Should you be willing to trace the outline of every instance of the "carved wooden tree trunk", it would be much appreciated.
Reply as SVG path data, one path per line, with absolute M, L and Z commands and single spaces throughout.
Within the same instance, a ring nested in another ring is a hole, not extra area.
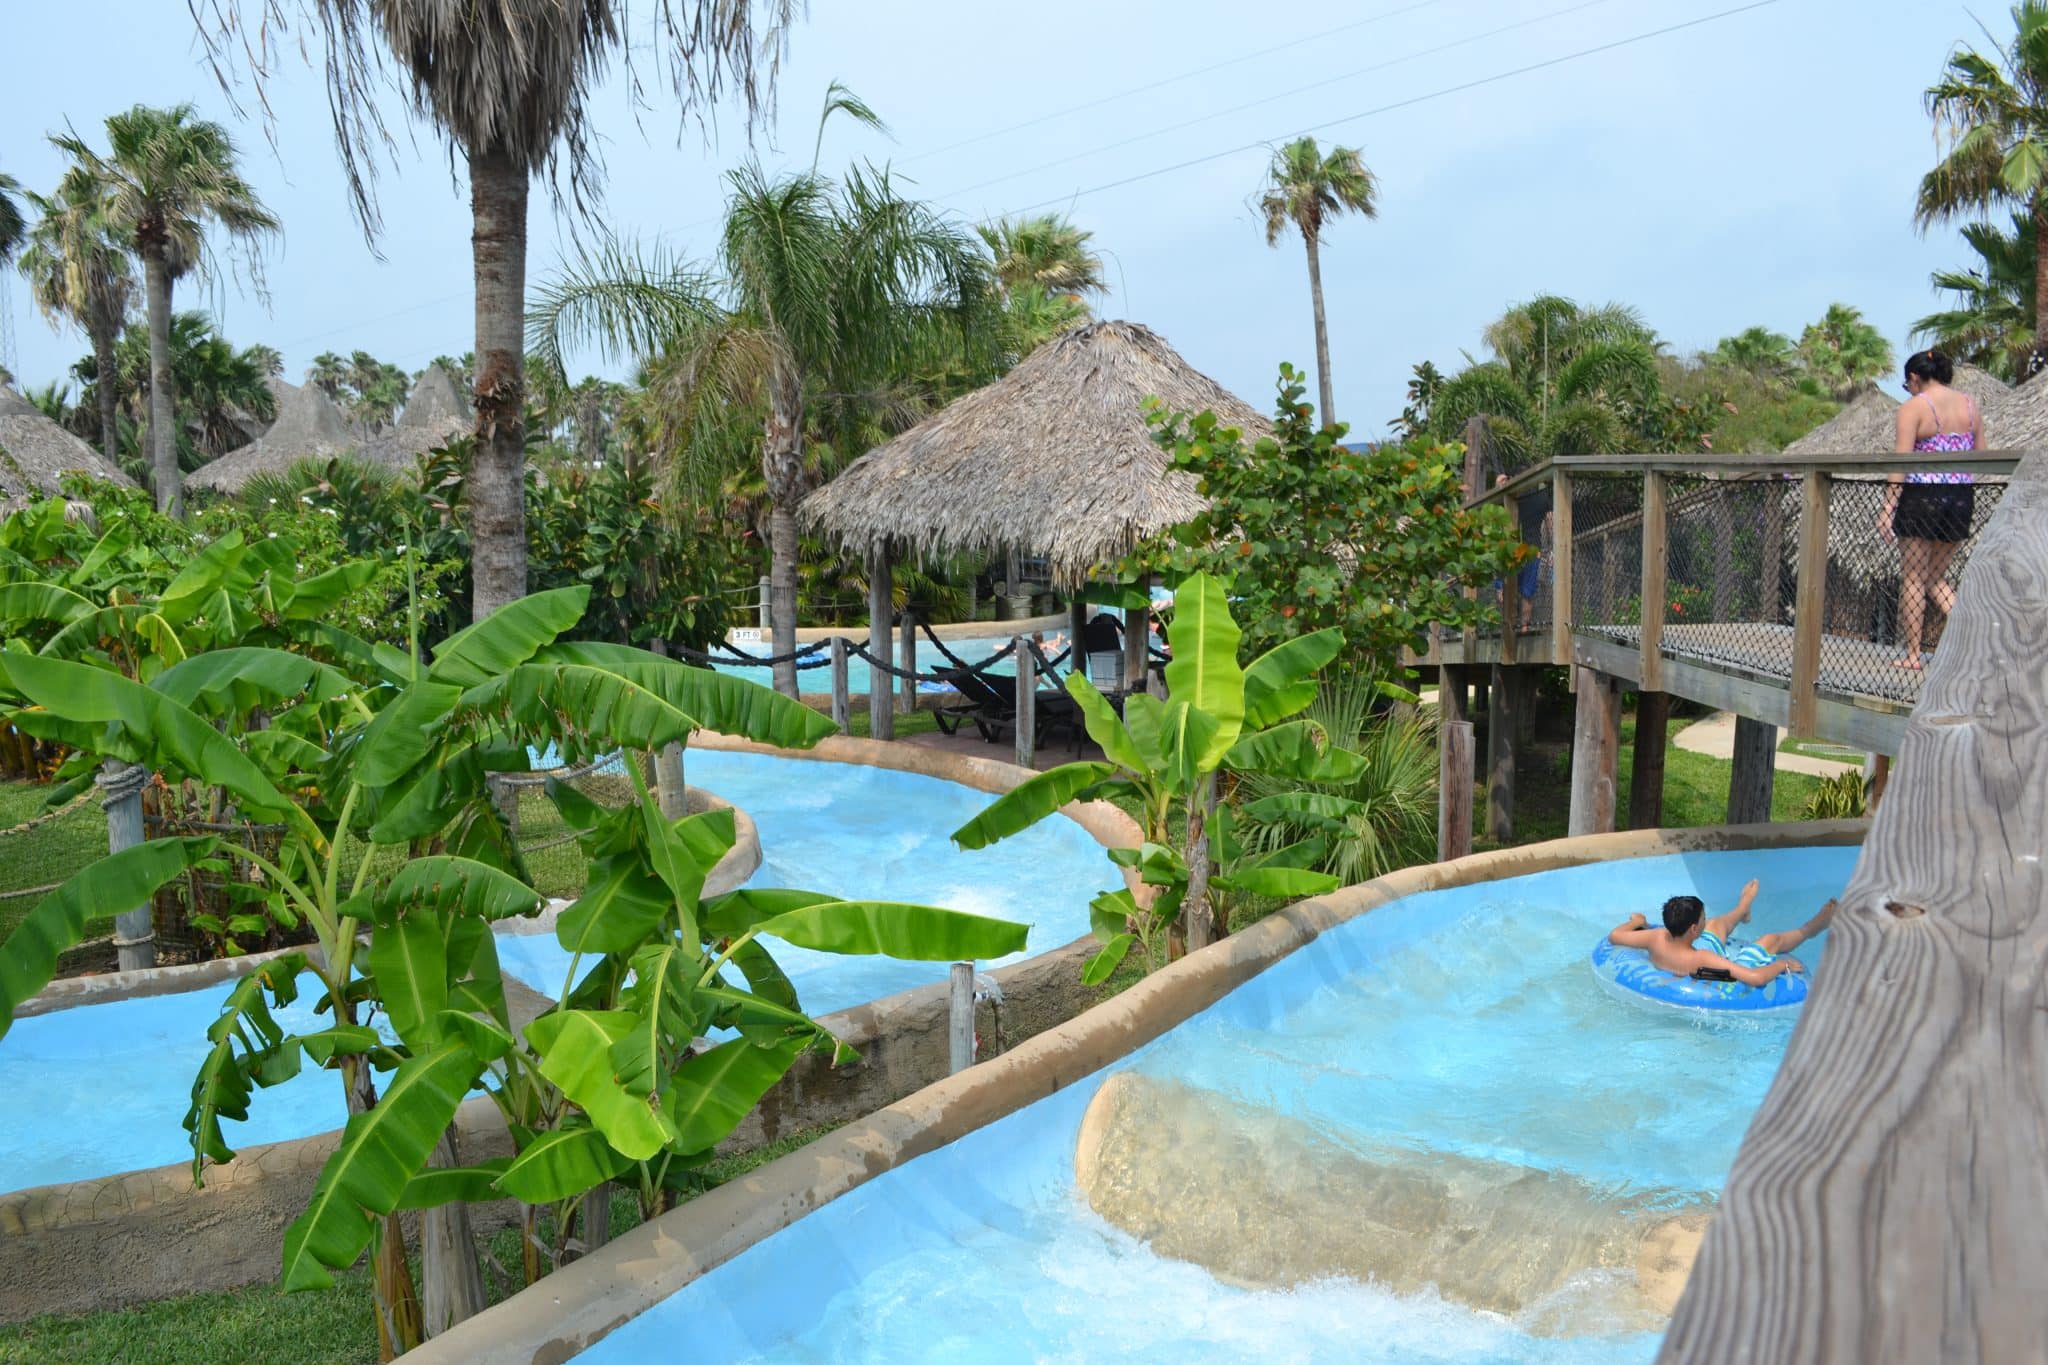
M 2042 1286 L 2048 1271 L 2048 1007 L 2043 968 L 2048 956 L 2048 517 L 2048 459 L 2036 454 L 2022 463 L 1970 560 L 1945 644 L 1932 659 L 1892 782 L 1830 930 L 1825 958 L 1786 1056 L 1740 1151 L 1717 1216 L 1663 1346 L 1663 1361 L 2036 1362 L 2044 1353 Z

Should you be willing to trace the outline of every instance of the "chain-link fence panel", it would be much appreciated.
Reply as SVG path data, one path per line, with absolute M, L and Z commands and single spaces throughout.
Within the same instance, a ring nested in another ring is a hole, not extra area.
M 1572 627 L 1577 630 L 1633 643 L 1639 636 L 1643 522 L 1643 479 L 1641 473 L 1576 470 L 1572 478 L 1573 526 Z
M 1731 668 L 1760 677 L 1789 680 L 1792 658 L 1800 486 L 1798 480 L 1774 475 L 1667 475 L 1666 479 L 1665 580 L 1661 636 L 1667 655 Z

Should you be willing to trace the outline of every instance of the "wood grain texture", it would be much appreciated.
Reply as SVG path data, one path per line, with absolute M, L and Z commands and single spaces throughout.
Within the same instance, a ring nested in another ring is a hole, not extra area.
M 1774 725 L 1747 715 L 1737 715 L 1726 820 L 1732 824 L 1767 823 L 1771 817 L 1778 733 Z
M 1613 832 L 1617 797 L 1617 770 L 1621 691 L 1618 678 L 1584 667 L 1575 670 L 1577 682 L 1575 729 L 1572 760 L 1568 831 L 1571 836 Z
M 1503 845 L 1512 840 L 1514 828 L 1515 775 L 1528 703 L 1530 672 L 1521 668 L 1494 666 L 1488 732 L 1487 837 Z
M 1628 827 L 1632 829 L 1659 828 L 1662 824 L 1670 693 L 1647 691 L 1639 694 L 1632 760 Z
M 2044 1049 L 2048 800 L 2048 456 L 2028 456 L 1983 535 L 1962 581 L 1960 600 L 1904 738 L 1900 763 L 1835 919 L 1804 1015 L 1738 1156 L 1717 1217 L 1661 1350 L 1664 1362 L 1808 1362 L 2040 1361 L 2048 1351 L 2048 1049 Z
M 1639 667 L 1642 686 L 1647 691 L 1661 691 L 1661 644 L 1666 608 L 1668 517 L 1666 476 L 1659 471 L 1644 474 L 1641 537 Z
M 1816 688 L 1821 666 L 1826 608 L 1825 594 L 1828 569 L 1830 477 L 1818 471 L 1804 475 L 1799 533 L 1794 616 L 1794 636 L 1789 680 L 1791 733 L 1802 738 L 1814 738 L 1817 724 Z
M 1013 636 L 1016 681 L 1015 760 L 1018 766 L 1028 768 L 1033 766 L 1035 755 L 1035 709 L 1038 684 L 1035 661 L 1029 636 Z
M 869 655 L 885 660 L 891 657 L 890 625 L 893 613 L 890 548 L 884 541 L 869 552 Z M 894 739 L 894 715 L 892 707 L 893 679 L 881 670 L 871 668 L 868 689 L 869 735 L 877 739 Z
M 1439 839 L 1439 862 L 1447 862 L 1471 853 L 1474 791 L 1474 731 L 1471 721 L 1447 720 L 1439 725 L 1440 768 Z
M 1560 470 L 1555 474 L 1552 517 L 1553 583 L 1551 661 L 1564 662 L 1570 659 L 1571 628 L 1573 623 L 1574 523 L 1572 478 Z

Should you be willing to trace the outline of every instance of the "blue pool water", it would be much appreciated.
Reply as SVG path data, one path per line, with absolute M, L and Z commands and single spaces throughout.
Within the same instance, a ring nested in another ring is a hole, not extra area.
M 990 850 L 962 854 L 948 843 L 948 834 L 993 799 L 984 793 L 930 778 L 839 764 L 690 750 L 688 778 L 742 805 L 757 821 L 766 859 L 754 885 L 801 887 L 851 896 L 912 900 L 1032 922 L 1030 954 L 1070 942 L 1087 930 L 1087 901 L 1116 875 L 1098 844 L 1073 822 L 1058 818 Z M 0 1191 L 189 1161 L 181 1120 L 189 1104 L 192 1080 L 208 1049 L 204 1034 L 228 987 L 217 985 L 178 994 L 90 1005 L 17 1020 L 0 1046 L 0 1095 L 7 1096 L 14 1113 L 0 1129 Z M 773 948 L 809 1011 L 824 1014 L 944 977 L 946 965 L 836 957 L 776 944 Z M 223 1124 L 231 1147 L 298 1138 L 341 1126 L 347 1117 L 336 1077 L 309 1069 L 285 1085 L 257 1092 L 248 1121 Z M 498 935 L 501 966 L 550 997 L 558 995 L 569 961 L 551 935 Z M 310 1008 L 316 979 L 306 976 L 300 1001 L 278 1015 L 288 1031 L 323 1027 Z
M 1173 1079 L 1310 1124 L 1338 1143 L 1487 1158 L 1571 1175 L 1618 1196 L 1651 1192 L 1676 1200 L 1716 1195 L 1791 1032 L 1789 1020 L 1716 1022 L 1653 1013 L 1610 997 L 1586 962 L 1592 941 L 1637 908 L 1651 914 L 1666 895 L 1694 892 L 1722 912 L 1751 875 L 1763 879 L 1752 932 L 1794 927 L 1847 882 L 1854 848 L 1676 856 L 1587 867 L 1411 897 L 1333 930 L 1115 1067 Z M 1107 1070 L 860 1187 L 710 1273 L 592 1347 L 580 1360 L 616 1363 L 656 1357 L 687 1334 L 693 1361 L 1362 1360 L 1384 1362 L 1647 1362 L 1659 1337 L 1638 1328 L 1539 1336 L 1526 1321 L 1338 1278 L 1281 1291 L 1232 1288 L 1193 1265 L 1166 1259 L 1095 1215 L 1077 1192 L 1072 1165 L 1076 1125 Z M 1826 939 L 1799 954 L 1818 965 Z

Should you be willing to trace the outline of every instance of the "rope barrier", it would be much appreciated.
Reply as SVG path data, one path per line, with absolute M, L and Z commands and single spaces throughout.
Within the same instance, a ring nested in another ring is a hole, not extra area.
M 0 830 L 0 839 L 30 832 L 35 829 L 63 818 L 89 803 L 97 803 L 98 793 L 89 787 L 61 807 L 27 819 L 5 830 Z

